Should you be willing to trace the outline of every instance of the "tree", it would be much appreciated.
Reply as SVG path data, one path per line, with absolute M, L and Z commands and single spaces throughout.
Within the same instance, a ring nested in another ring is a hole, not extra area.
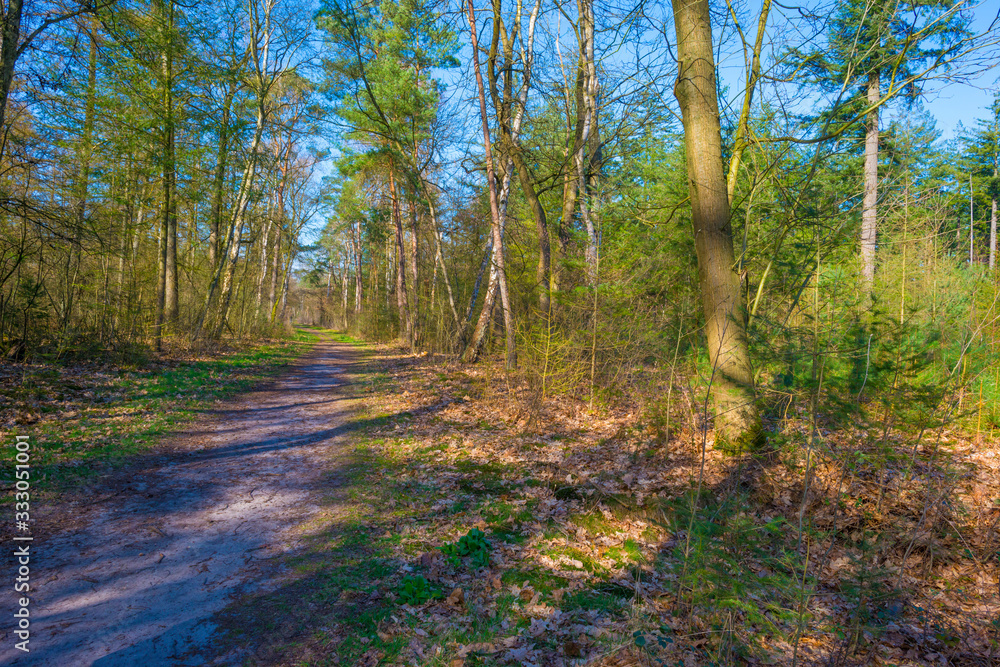
M 504 240 L 501 225 L 501 218 L 494 174 L 492 148 L 486 102 L 486 93 L 480 69 L 478 49 L 477 28 L 473 0 L 469 0 L 467 5 L 473 56 L 473 63 L 479 98 L 480 116 L 484 142 L 484 157 L 486 165 L 487 184 L 492 225 L 492 262 L 501 299 L 506 339 L 506 365 L 509 371 L 516 367 L 517 357 L 514 335 L 513 315 L 509 296 L 505 264 Z
M 840 131 L 864 117 L 865 139 L 863 178 L 864 186 L 860 243 L 862 279 L 866 290 L 870 295 L 874 282 L 877 244 L 879 136 L 880 107 L 901 95 L 911 102 L 919 95 L 922 85 L 934 70 L 947 67 L 962 51 L 970 17 L 961 10 L 963 3 L 950 0 L 840 0 L 833 15 L 825 47 L 810 54 L 807 65 L 814 78 L 824 90 L 835 93 L 833 106 L 826 113 L 827 118 L 836 118 Z
M 989 107 L 989 118 L 979 120 L 975 128 L 962 138 L 966 148 L 965 155 L 973 176 L 979 181 L 977 190 L 986 196 L 989 203 L 990 218 L 989 225 L 989 253 L 988 266 L 991 271 L 995 270 L 997 259 L 997 234 L 998 200 L 1000 196 L 1000 95 Z
M 346 127 L 344 138 L 363 147 L 357 156 L 359 169 L 378 165 L 385 171 L 395 235 L 395 287 L 400 335 L 414 351 L 419 341 L 420 310 L 418 274 L 419 235 L 416 202 L 421 192 L 426 163 L 434 154 L 425 147 L 437 116 L 440 90 L 431 73 L 432 68 L 454 66 L 457 45 L 454 33 L 442 23 L 435 4 L 426 0 L 356 4 L 350 0 L 327 0 L 316 17 L 317 26 L 326 32 L 330 54 L 323 60 L 327 75 L 322 89 L 334 100 L 336 113 Z M 403 206 L 409 203 L 411 244 L 407 247 L 403 222 Z
M 682 112 L 688 181 L 707 345 L 712 368 L 712 391 L 716 412 L 716 428 L 721 440 L 736 448 L 756 445 L 761 436 L 761 424 L 755 401 L 754 383 L 746 334 L 746 322 L 739 277 L 736 272 L 726 175 L 724 168 L 709 4 L 708 0 L 673 0 L 679 69 L 674 91 Z

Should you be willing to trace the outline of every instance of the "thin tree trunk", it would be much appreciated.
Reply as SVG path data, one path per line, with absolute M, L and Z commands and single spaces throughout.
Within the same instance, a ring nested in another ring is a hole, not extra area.
M 268 297 L 268 305 L 269 321 L 273 322 L 277 295 L 279 268 L 281 241 L 281 229 L 279 226 L 276 230 L 273 256 L 268 273 L 269 278 Z
M 226 93 L 223 105 L 219 131 L 219 140 L 216 167 L 213 186 L 213 199 L 208 246 L 210 267 L 214 271 L 218 260 L 219 250 L 219 230 L 222 220 L 222 215 L 224 188 L 228 157 L 229 128 L 231 107 L 235 91 L 230 87 Z
M 3 16 L 2 31 L 0 31 L 0 131 L 3 135 L 2 143 L 0 143 L 0 155 L 2 155 L 6 146 L 6 138 L 7 134 L 4 128 L 5 112 L 14 74 L 15 63 L 18 56 L 18 46 L 23 9 L 23 0 L 9 0 L 6 11 Z
M 582 85 L 578 99 L 583 107 L 583 131 L 579 148 L 576 155 L 578 184 L 577 189 L 581 215 L 587 235 L 587 243 L 585 251 L 585 259 L 587 266 L 588 281 L 591 286 L 596 285 L 597 275 L 597 237 L 596 228 L 589 211 L 588 193 L 586 184 L 588 171 L 587 149 L 591 148 L 591 157 L 599 150 L 591 146 L 596 142 L 598 122 L 597 111 L 597 79 L 595 54 L 593 0 L 578 0 L 578 7 L 580 22 L 580 55 L 579 66 L 583 72 Z
M 69 326 L 74 308 L 76 285 L 76 278 L 79 274 L 82 255 L 82 235 L 87 222 L 87 210 L 89 202 L 89 190 L 93 148 L 93 136 L 96 96 L 96 75 L 97 43 L 96 36 L 92 25 L 89 31 L 90 44 L 88 62 L 88 84 L 84 115 L 83 130 L 78 158 L 80 164 L 76 182 L 75 223 L 73 233 L 73 242 L 69 250 L 69 260 L 67 271 L 66 297 L 62 325 L 64 330 Z
M 484 139 L 484 155 L 486 167 L 494 243 L 494 264 L 503 312 L 506 338 L 506 365 L 509 370 L 516 368 L 517 359 L 514 335 L 513 316 L 507 286 L 501 218 L 497 194 L 486 102 L 486 94 L 479 63 L 476 22 L 472 0 L 468 0 L 468 12 L 471 35 L 474 69 L 479 95 L 480 114 Z M 507 178 L 509 179 L 509 166 Z
M 291 269 L 296 253 L 293 248 L 289 253 L 285 266 L 282 289 L 281 300 L 281 307 L 280 318 L 283 324 L 288 324 L 287 305 L 287 300 L 290 282 Z M 290 246 L 292 249 L 294 246 Z
M 164 10 L 165 18 L 163 49 L 161 53 L 162 98 L 164 118 L 163 143 L 163 213 L 166 238 L 165 314 L 164 318 L 166 326 L 171 327 L 176 326 L 179 313 L 178 271 L 177 262 L 177 227 L 176 192 L 175 126 L 173 94 L 173 46 L 174 8 L 172 0 L 167 0 Z
M 363 303 L 362 299 L 363 295 L 362 252 L 360 223 L 352 224 L 352 241 L 354 248 L 355 274 L 355 295 L 354 312 L 356 316 L 362 312 Z
M 263 237 L 262 242 L 260 268 L 257 284 L 255 303 L 255 310 L 259 319 L 262 313 L 264 284 L 267 280 L 267 272 L 269 265 L 268 259 L 269 245 L 272 225 L 271 216 L 271 211 L 269 211 L 264 220 L 262 235 Z M 327 296 L 329 296 L 329 283 L 328 286 L 328 292 Z
M 162 348 L 162 337 L 165 311 L 166 275 L 167 252 L 166 247 L 166 230 L 164 217 L 159 218 L 159 229 L 157 251 L 157 283 L 154 334 L 154 349 L 158 354 Z M 211 289 L 208 297 L 211 298 Z M 197 337 L 197 328 L 195 335 Z
M 434 234 L 436 250 L 436 261 L 440 263 L 442 270 L 443 278 L 447 290 L 450 308 L 453 315 L 455 325 L 457 330 L 461 328 L 461 322 L 457 312 L 455 302 L 446 264 L 443 257 L 441 233 L 439 228 L 435 209 L 430 191 L 425 181 L 421 180 L 428 203 L 428 209 Z
M 971 266 L 974 262 L 974 196 L 972 174 L 970 173 L 969 181 L 970 185 L 969 221 L 969 263 Z
M 418 278 L 418 217 L 414 199 L 415 195 L 411 193 L 409 197 L 411 243 L 408 249 L 408 256 L 411 286 L 409 303 L 410 311 L 410 319 L 412 330 L 412 348 L 416 349 L 420 344 L 420 292 Z
M 711 388 L 716 410 L 717 442 L 737 448 L 758 443 L 761 433 L 761 424 L 754 400 L 754 387 L 745 327 L 745 316 L 735 261 L 726 178 L 723 166 L 720 124 L 709 6 L 708 0 L 672 0 L 680 68 L 674 91 L 682 112 L 690 197 L 708 351 L 713 370 Z
M 467 316 L 467 321 L 471 320 L 472 313 L 481 284 L 481 280 L 487 266 L 489 267 L 489 279 L 483 301 L 483 306 L 470 340 L 462 355 L 461 360 L 467 363 L 475 362 L 481 353 L 492 321 L 499 281 L 497 269 L 496 245 L 491 226 L 491 237 L 486 250 L 486 254 L 476 281 Z M 501 240 L 504 236 L 507 205 L 511 183 L 511 173 L 512 167 L 508 162 L 508 170 L 504 177 L 500 197 Z
M 346 332 L 348 328 L 348 304 L 349 284 L 348 275 L 350 267 L 350 259 L 349 254 L 345 253 L 343 259 L 341 282 L 342 299 L 342 322 L 343 328 Z
M 998 204 L 995 192 L 991 197 L 991 211 L 990 234 L 989 259 L 989 270 L 994 271 L 996 266 L 997 244 L 997 232 L 998 210 Z M 994 173 L 994 180 L 996 183 L 998 176 L 998 172 L 995 168 Z
M 410 347 L 412 353 L 414 350 L 414 344 L 412 324 L 408 302 L 406 275 L 406 254 L 399 199 L 395 181 L 395 174 L 394 163 L 390 159 L 389 170 L 389 179 L 392 213 L 395 231 L 395 282 L 400 336 Z
M 749 122 L 754 92 L 760 75 L 762 45 L 772 0 L 763 0 L 758 22 L 756 38 L 750 64 L 747 71 L 746 83 L 743 103 L 733 144 L 733 153 L 730 161 L 727 178 L 727 192 L 731 205 L 733 204 L 737 179 L 744 149 L 747 145 L 749 132 Z
M 861 234 L 861 254 L 863 283 L 866 292 L 871 296 L 874 285 L 877 221 L 878 175 L 879 140 L 879 110 L 877 106 L 880 99 L 880 73 L 876 70 L 869 74 L 867 94 L 868 103 L 874 108 L 867 115 L 864 169 L 864 189 Z

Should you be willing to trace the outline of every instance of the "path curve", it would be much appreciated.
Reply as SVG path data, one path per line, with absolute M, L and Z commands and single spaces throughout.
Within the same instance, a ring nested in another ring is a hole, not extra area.
M 0 665 L 104 666 L 209 665 L 216 628 L 210 618 L 242 593 L 272 589 L 284 575 L 276 557 L 296 549 L 296 526 L 320 510 L 319 497 L 337 483 L 326 474 L 348 455 L 342 438 L 350 428 L 354 404 L 350 384 L 352 375 L 360 372 L 361 354 L 349 345 L 324 339 L 283 373 L 268 389 L 244 395 L 168 440 L 167 454 L 158 454 L 102 482 L 91 497 L 49 508 L 52 518 L 66 517 L 73 527 L 32 543 L 31 652 L 16 651 L 8 617 L 0 651 Z

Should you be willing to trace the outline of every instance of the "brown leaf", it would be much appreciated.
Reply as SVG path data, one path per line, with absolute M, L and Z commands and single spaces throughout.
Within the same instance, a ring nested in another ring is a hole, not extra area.
M 563 646 L 563 650 L 564 654 L 568 657 L 582 657 L 582 649 L 581 645 L 576 642 L 572 641 L 566 641 Z
M 451 605 L 456 606 L 463 606 L 465 601 L 465 597 L 463 589 L 459 587 L 454 589 L 447 599 L 446 602 Z
M 384 652 L 376 649 L 370 649 L 361 656 L 356 663 L 356 667 L 376 667 L 379 663 L 384 655 Z

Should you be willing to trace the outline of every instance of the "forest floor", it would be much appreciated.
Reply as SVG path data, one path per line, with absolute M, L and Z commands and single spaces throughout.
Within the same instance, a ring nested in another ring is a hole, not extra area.
M 729 457 L 713 450 L 711 438 L 681 421 L 666 435 L 633 406 L 590 408 L 582 399 L 564 397 L 541 400 L 488 363 L 470 367 L 381 347 L 355 347 L 326 337 L 267 390 L 242 396 L 168 438 L 163 446 L 79 490 L 52 499 L 38 533 L 37 647 L 25 664 L 174 665 L 576 665 L 1000 665 L 1000 587 L 996 529 L 1000 512 L 1000 443 L 974 442 L 948 429 L 916 434 L 857 423 L 823 430 L 822 441 L 805 448 L 799 422 L 784 423 L 774 451 L 766 457 Z M 0 651 L 4 664 L 15 658 L 9 633 Z

